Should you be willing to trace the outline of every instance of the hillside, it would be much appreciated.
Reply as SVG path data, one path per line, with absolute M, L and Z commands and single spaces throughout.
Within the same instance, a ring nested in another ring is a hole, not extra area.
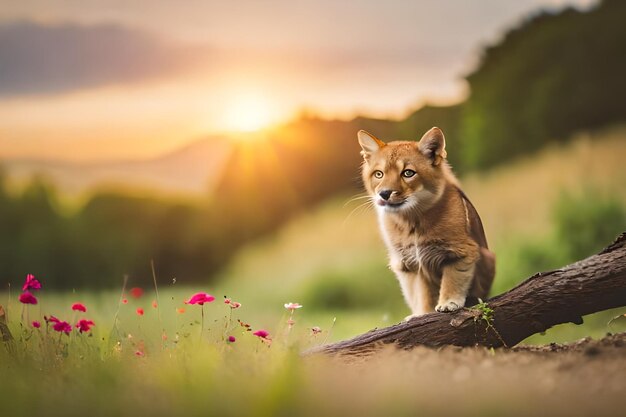
M 216 136 L 195 141 L 176 150 L 154 158 L 142 160 L 120 160 L 90 163 L 83 163 L 49 160 L 11 159 L 0 161 L 0 165 L 6 170 L 11 179 L 19 183 L 25 182 L 35 175 L 46 177 L 63 193 L 72 195 L 81 193 L 105 186 L 108 188 L 137 189 L 170 193 L 180 193 L 203 194 L 213 189 L 216 185 L 223 165 L 229 157 L 233 145 L 226 137 Z

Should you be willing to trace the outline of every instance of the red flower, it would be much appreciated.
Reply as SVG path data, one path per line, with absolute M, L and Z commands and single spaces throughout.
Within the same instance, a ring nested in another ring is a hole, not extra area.
M 138 299 L 139 298 L 143 295 L 144 291 L 142 288 L 136 287 L 134 287 L 130 289 L 130 295 L 134 298 Z
M 136 312 L 139 316 L 143 316 L 144 314 L 144 309 L 140 307 L 136 309 Z
M 54 316 L 52 316 L 48 317 L 44 316 L 45 321 L 49 323 L 49 322 L 56 323 L 60 322 L 60 320 Z
M 68 322 L 59 320 L 59 319 L 53 316 L 49 316 L 51 317 L 46 320 L 50 322 L 54 323 L 53 328 L 55 331 L 60 332 L 64 332 L 68 334 L 72 331 L 72 327 Z
M 86 312 L 86 308 L 84 304 L 80 303 L 74 303 L 71 308 L 76 311 Z
M 268 332 L 265 330 L 257 330 L 252 334 L 262 339 L 269 339 L 269 332 Z
M 24 284 L 22 290 L 25 291 L 29 289 L 33 289 L 36 290 L 41 289 L 41 283 L 31 274 L 27 274 L 25 283 Z
M 32 326 L 35 328 L 39 328 L 41 327 L 41 323 L 40 322 L 35 320 L 35 321 L 32 322 Z
M 153 308 L 158 308 L 158 305 L 156 300 L 153 300 L 152 305 Z
M 24 304 L 31 304 L 35 305 L 38 302 L 36 297 L 31 293 L 27 290 L 26 291 L 19 295 L 19 301 Z
M 77 322 L 76 327 L 77 328 L 78 328 L 81 333 L 90 331 L 90 328 L 96 324 L 91 320 L 82 319 Z
M 122 303 L 125 304 L 129 303 L 128 302 L 128 301 L 125 297 L 123 300 L 122 298 Z
M 215 299 L 216 298 L 209 294 L 201 292 L 195 294 L 188 300 L 184 302 L 187 304 L 197 304 L 202 305 L 205 303 L 211 302 L 215 300 Z

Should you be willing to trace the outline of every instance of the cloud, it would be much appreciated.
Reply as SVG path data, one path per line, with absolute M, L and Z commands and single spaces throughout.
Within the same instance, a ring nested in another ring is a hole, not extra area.
M 191 69 L 206 56 L 206 48 L 198 48 L 167 42 L 151 34 L 117 25 L 105 25 L 87 26 L 72 24 L 48 25 L 27 21 L 0 24 L 0 96 L 8 96 L 42 94 L 54 94 L 107 85 L 132 83 L 170 75 Z

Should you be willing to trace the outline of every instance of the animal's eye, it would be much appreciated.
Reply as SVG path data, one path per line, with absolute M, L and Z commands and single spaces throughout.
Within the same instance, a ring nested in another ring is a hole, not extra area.
M 402 171 L 401 175 L 406 178 L 410 178 L 414 176 L 417 173 L 414 171 L 409 169 L 405 169 L 407 170 Z
M 381 179 L 384 175 L 382 171 L 378 170 L 376 171 L 374 171 L 373 176 L 378 179 Z

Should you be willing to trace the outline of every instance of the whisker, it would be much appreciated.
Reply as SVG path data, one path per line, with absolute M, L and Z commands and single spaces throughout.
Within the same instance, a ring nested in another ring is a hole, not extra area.
M 357 211 L 362 210 L 363 210 L 374 207 L 372 199 L 367 201 L 359 205 L 352 210 L 344 220 L 341 227 L 345 227 L 346 223 L 355 215 Z
M 351 198 L 345 202 L 343 207 L 345 207 L 351 203 L 359 200 L 366 199 L 370 198 L 370 196 L 366 194 L 364 195 L 357 195 Z

